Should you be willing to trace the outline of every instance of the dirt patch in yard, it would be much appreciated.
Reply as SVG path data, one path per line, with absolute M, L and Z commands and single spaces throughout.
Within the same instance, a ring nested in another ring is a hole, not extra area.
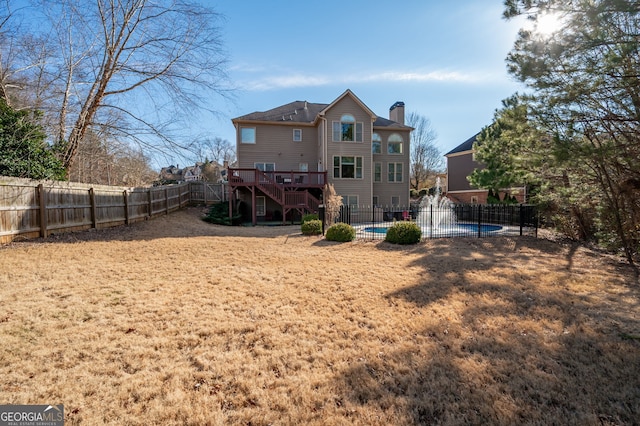
M 0 404 L 64 404 L 67 424 L 319 424 L 403 425 L 410 424 L 635 424 L 640 416 L 640 287 L 631 270 L 617 259 L 575 245 L 530 238 L 440 239 L 405 247 L 370 241 L 340 244 L 301 235 L 299 226 L 255 227 L 222 227 L 201 222 L 202 209 L 191 208 L 157 219 L 125 227 L 54 236 L 46 240 L 16 243 L 0 247 Z

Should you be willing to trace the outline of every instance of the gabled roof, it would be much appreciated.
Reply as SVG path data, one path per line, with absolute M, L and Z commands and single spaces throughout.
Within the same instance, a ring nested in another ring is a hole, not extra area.
M 473 150 L 473 146 L 476 141 L 477 136 L 481 133 L 479 132 L 452 150 L 445 154 L 445 157 L 449 155 Z
M 248 114 L 232 119 L 232 123 L 249 121 L 279 123 L 289 123 L 312 124 L 329 109 L 346 96 L 350 96 L 357 103 L 371 116 L 374 121 L 374 127 L 381 127 L 396 128 L 400 130 L 412 130 L 411 127 L 380 117 L 375 114 L 349 89 L 348 89 L 330 104 L 322 103 L 313 103 L 306 101 L 296 101 L 265 111 L 259 111 Z
M 324 109 L 320 113 L 320 115 L 324 115 L 326 112 L 328 110 L 335 105 L 340 101 L 347 96 L 351 97 L 361 108 L 371 116 L 373 121 L 376 117 L 376 114 L 374 114 L 350 89 L 348 89 Z
M 265 111 L 259 112 L 255 112 L 235 118 L 231 121 L 255 121 L 280 122 L 313 123 L 320 112 L 326 108 L 329 104 L 310 103 L 306 101 L 296 101 Z

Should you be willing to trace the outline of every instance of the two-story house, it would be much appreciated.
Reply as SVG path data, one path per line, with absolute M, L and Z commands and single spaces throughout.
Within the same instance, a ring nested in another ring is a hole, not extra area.
M 404 124 L 404 103 L 398 101 L 390 108 L 389 119 L 376 116 L 351 90 L 347 90 L 330 104 L 296 101 L 262 112 L 256 112 L 232 119 L 236 132 L 237 168 L 229 169 L 230 200 L 240 199 L 250 206 L 253 223 L 270 218 L 286 220 L 293 213 L 315 212 L 322 201 L 326 183 L 332 184 L 337 194 L 342 196 L 344 206 L 373 205 L 389 208 L 409 205 L 409 174 L 410 134 L 413 129 Z
M 486 204 L 488 200 L 488 190 L 474 187 L 470 184 L 468 177 L 477 169 L 482 169 L 486 166 L 475 160 L 475 152 L 474 147 L 477 142 L 477 136 L 481 133 L 478 133 L 445 154 L 447 161 L 447 197 L 453 201 L 461 203 Z M 509 188 L 504 188 L 500 190 L 500 198 L 504 199 L 505 195 L 514 196 L 518 202 L 522 203 L 526 202 L 526 187 L 524 186 Z

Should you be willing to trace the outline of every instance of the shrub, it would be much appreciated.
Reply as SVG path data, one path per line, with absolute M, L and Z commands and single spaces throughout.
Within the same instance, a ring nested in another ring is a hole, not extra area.
M 314 220 L 318 220 L 319 219 L 318 214 L 306 214 L 302 216 L 302 218 L 301 223 L 303 224 L 308 221 Z
M 395 244 L 414 244 L 419 242 L 421 238 L 421 229 L 415 222 L 397 222 L 387 230 L 385 241 Z
M 224 202 L 212 205 L 207 216 L 203 217 L 203 220 L 210 223 L 226 225 L 239 225 L 242 220 L 242 214 L 235 213 L 230 221 L 229 216 L 229 201 Z
M 355 230 L 352 226 L 345 223 L 336 223 L 328 228 L 326 232 L 326 239 L 330 241 L 345 242 L 353 241 L 356 235 Z
M 319 219 L 305 220 L 303 217 L 303 221 L 301 225 L 301 230 L 303 235 L 320 235 L 322 232 L 322 223 Z

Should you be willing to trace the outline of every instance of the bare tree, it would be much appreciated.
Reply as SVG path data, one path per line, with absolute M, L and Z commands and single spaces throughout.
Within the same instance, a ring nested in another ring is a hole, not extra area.
M 141 186 L 150 184 L 158 178 L 158 173 L 153 171 L 149 164 L 149 160 L 142 151 L 131 148 L 128 144 L 112 139 L 108 134 L 97 132 L 90 129 L 78 146 L 77 159 L 68 171 L 67 176 L 70 181 L 108 185 Z
M 56 97 L 42 102 L 45 112 L 55 117 L 49 123 L 56 126 L 51 132 L 62 148 L 64 165 L 68 170 L 76 159 L 81 141 L 91 128 L 109 128 L 109 133 L 130 141 L 166 152 L 174 148 L 188 148 L 181 142 L 177 129 L 186 127 L 178 121 L 192 118 L 196 110 L 203 110 L 215 95 L 226 96 L 225 55 L 219 30 L 221 16 L 199 2 L 183 0 L 34 0 L 28 14 L 38 28 L 20 27 L 22 37 L 37 37 L 41 44 L 32 43 L 32 57 L 37 51 L 46 53 L 41 59 L 21 62 L 44 65 L 38 68 L 13 67 L 24 70 L 22 76 L 36 94 L 35 87 L 46 88 L 47 95 Z
M 228 140 L 218 137 L 211 139 L 205 138 L 194 143 L 193 149 L 196 153 L 197 157 L 196 161 L 200 161 L 205 162 L 209 160 L 217 163 L 222 166 L 224 162 L 233 163 L 236 159 L 236 154 L 233 145 Z
M 436 175 L 443 167 L 443 163 L 442 155 L 436 146 L 437 134 L 433 128 L 429 119 L 412 111 L 407 117 L 406 124 L 414 128 L 411 134 L 410 173 L 410 184 L 412 188 L 418 190 L 433 185 L 436 179 Z

